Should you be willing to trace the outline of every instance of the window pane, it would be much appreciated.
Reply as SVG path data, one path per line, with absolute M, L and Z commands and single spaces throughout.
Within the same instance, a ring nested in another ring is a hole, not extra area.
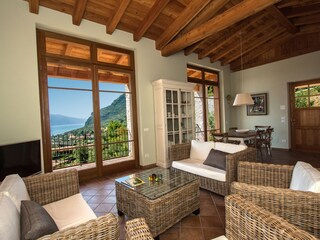
M 58 169 L 72 166 L 91 167 L 95 167 L 95 150 L 94 148 L 95 140 L 92 115 L 93 110 L 92 99 L 92 92 L 90 91 L 71 90 L 59 89 L 49 89 L 50 126 L 51 134 L 51 145 L 53 165 L 53 169 Z
M 295 97 L 308 96 L 308 85 L 304 85 L 306 86 L 301 86 L 295 87 Z
M 92 89 L 92 83 L 91 81 L 77 80 L 72 79 L 54 78 L 49 78 L 48 81 L 48 86 L 50 87 L 69 88 L 87 89 L 90 90 Z
M 308 97 L 299 97 L 295 98 L 295 107 L 298 108 L 305 108 L 309 106 L 308 101 Z
M 195 87 L 194 91 L 194 95 L 195 113 L 195 127 L 196 139 L 202 141 L 204 141 L 204 124 L 203 107 L 203 103 L 204 99 L 202 93 L 202 85 L 198 84 Z
M 91 80 L 91 69 L 87 67 L 79 66 L 75 65 L 71 65 L 56 63 L 50 63 L 50 61 L 47 65 L 47 69 L 48 77 L 56 77 L 74 79 Z
M 218 82 L 218 75 L 215 73 L 213 73 L 205 72 L 205 80 L 211 81 L 214 82 Z
M 108 63 L 125 66 L 130 66 L 130 55 L 125 53 L 108 50 L 106 49 L 98 48 L 97 51 L 97 60 L 101 62 Z
M 310 96 L 310 107 L 320 107 L 320 95 L 316 95 L 318 96 Z
M 202 79 L 202 74 L 200 70 L 193 69 L 191 68 L 187 68 L 187 74 L 188 78 L 191 78 Z
M 133 158 L 133 144 L 130 142 L 133 141 L 133 136 L 131 120 L 131 94 L 118 93 L 110 92 L 100 92 L 100 118 L 102 134 L 102 150 L 103 161 L 108 160 L 116 158 L 131 157 Z
M 122 92 L 129 92 L 128 85 L 129 85 L 130 75 L 125 73 L 118 72 L 105 70 L 100 69 L 98 70 L 99 84 L 99 90 L 113 91 Z
M 318 84 L 310 84 L 309 88 L 310 94 L 310 96 L 315 95 L 320 95 L 320 83 L 316 83 Z
M 89 60 L 90 58 L 90 47 L 87 45 L 77 43 L 63 40 L 46 37 L 46 52 L 49 53 L 57 55 L 62 56 L 77 58 Z

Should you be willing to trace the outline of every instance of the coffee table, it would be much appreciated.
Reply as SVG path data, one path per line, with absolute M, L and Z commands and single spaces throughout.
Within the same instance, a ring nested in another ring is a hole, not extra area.
M 153 237 L 156 237 L 169 228 L 191 213 L 200 214 L 199 188 L 199 179 L 194 176 L 168 169 L 157 167 L 134 174 L 119 178 L 115 180 L 115 181 L 118 214 L 123 215 L 124 214 L 132 218 L 142 217 L 145 218 Z M 146 183 L 133 187 L 126 182 L 127 179 L 136 177 L 138 177 Z M 160 175 L 162 176 L 162 181 L 149 181 L 149 176 L 153 174 Z

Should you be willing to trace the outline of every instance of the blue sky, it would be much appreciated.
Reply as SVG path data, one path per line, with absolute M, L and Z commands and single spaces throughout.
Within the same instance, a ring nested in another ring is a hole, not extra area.
M 92 101 L 92 92 L 90 91 L 71 90 L 57 89 L 49 89 L 49 106 L 50 114 L 58 114 L 67 116 L 80 118 L 87 119 L 90 115 L 93 110 Z M 48 83 L 49 87 L 77 88 L 79 89 L 92 90 L 91 81 L 76 80 L 72 80 L 59 78 L 48 78 Z M 108 106 L 117 98 L 121 95 L 121 93 L 103 92 L 100 95 L 101 108 Z M 120 92 L 124 92 L 125 88 L 123 84 L 117 84 L 105 83 L 99 82 L 99 88 L 103 90 L 115 91 Z

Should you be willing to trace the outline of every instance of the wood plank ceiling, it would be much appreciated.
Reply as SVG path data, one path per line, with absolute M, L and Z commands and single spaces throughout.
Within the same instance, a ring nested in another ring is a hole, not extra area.
M 83 19 L 98 23 L 106 26 L 106 34 L 112 34 L 117 29 L 132 33 L 134 41 L 138 41 L 143 37 L 154 40 L 156 49 L 160 51 L 163 56 L 169 56 L 183 50 L 185 55 L 196 53 L 200 59 L 209 58 L 211 62 L 220 61 L 222 65 L 230 64 L 231 71 L 236 71 L 249 68 L 303 54 L 320 50 L 320 0 L 190 0 L 27 0 L 29 4 L 29 11 L 36 14 L 41 14 L 41 6 L 62 12 L 71 15 L 73 24 L 80 25 Z

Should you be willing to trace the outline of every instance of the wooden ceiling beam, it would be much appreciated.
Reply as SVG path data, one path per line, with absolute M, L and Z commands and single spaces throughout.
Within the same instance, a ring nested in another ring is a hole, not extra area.
M 162 56 L 168 56 L 173 54 L 195 43 L 228 27 L 268 7 L 280 1 L 281 0 L 262 0 L 258 1 L 254 0 L 244 0 L 238 4 L 219 15 L 197 27 L 180 37 L 170 43 L 161 50 Z
M 145 33 L 153 23 L 158 16 L 159 16 L 161 12 L 167 5 L 170 1 L 171 0 L 157 0 L 152 7 L 148 13 L 143 20 L 141 24 L 138 28 L 134 33 L 133 38 L 134 36 L 134 41 L 138 41 L 142 38 Z
M 295 25 L 293 25 L 289 19 L 285 17 L 283 13 L 276 7 L 275 6 L 271 6 L 266 9 L 269 14 L 277 21 L 287 29 L 288 31 L 289 32 L 293 34 L 297 33 L 299 31 L 298 28 L 295 27 Z
M 320 13 L 320 4 L 313 4 L 315 5 L 302 6 L 298 8 L 288 8 L 283 10 L 284 15 L 288 18 L 291 18 L 305 16 Z
M 254 50 L 247 54 L 243 56 L 243 68 L 245 67 L 246 63 L 250 62 L 253 59 L 267 51 L 293 38 L 296 35 L 291 34 L 287 32 L 282 32 L 274 38 L 269 41 L 258 48 L 255 48 Z M 241 60 L 239 59 L 230 64 L 230 68 L 233 70 L 241 70 Z
M 73 24 L 79 26 L 82 20 L 87 4 L 87 0 L 76 0 L 75 6 L 73 12 L 72 18 Z
M 193 53 L 200 45 L 206 41 L 206 39 L 204 39 L 200 41 L 194 44 L 193 44 L 190 46 L 184 49 L 184 55 L 187 56 Z
M 161 49 L 177 35 L 181 30 L 183 28 L 212 0 L 198 0 L 196 1 L 191 1 L 184 10 L 180 13 L 176 19 L 163 33 L 156 41 L 156 49 Z
M 29 0 L 29 10 L 31 13 L 38 14 L 39 12 L 39 1 L 41 0 Z
M 120 2 L 117 9 L 114 14 L 110 21 L 110 22 L 107 26 L 107 30 L 106 30 L 108 34 L 112 34 L 116 28 L 122 17 L 131 1 L 132 0 L 120 0 Z
M 202 59 L 221 48 L 224 45 L 232 39 L 240 34 L 240 32 L 244 31 L 249 27 L 250 23 L 259 21 L 260 20 L 266 15 L 264 14 L 260 14 L 260 15 L 252 19 L 250 18 L 244 20 L 238 25 L 234 27 L 222 38 L 220 38 L 216 41 L 211 44 L 200 52 L 198 57 L 200 58 L 198 59 Z
M 242 30 L 243 31 L 246 29 L 242 29 L 238 32 L 238 36 L 241 32 L 242 35 L 242 39 L 245 40 L 243 43 L 248 42 L 253 38 L 260 34 L 261 33 L 265 32 L 275 23 L 271 22 L 268 22 L 270 23 L 265 24 L 262 26 L 257 30 L 253 30 L 247 33 L 242 34 Z M 222 51 L 216 55 L 211 57 L 210 61 L 213 62 L 214 62 L 220 59 L 231 52 L 240 47 L 239 46 L 238 44 L 234 44 L 230 47 L 226 48 Z M 246 37 L 243 37 L 244 36 Z
M 320 24 L 309 24 L 311 25 L 301 26 L 300 29 L 301 34 L 315 33 L 318 32 L 319 34 L 320 30 Z
M 279 34 L 286 30 L 282 29 L 279 32 L 279 29 L 274 29 L 274 30 L 269 32 L 268 35 L 263 35 L 265 36 L 261 37 L 254 42 L 253 42 L 248 46 L 250 47 L 244 48 L 242 52 L 240 51 L 237 53 L 227 58 L 223 61 L 221 63 L 222 65 L 226 65 L 230 63 L 241 56 L 241 54 L 243 55 L 258 47 L 262 45 L 266 42 L 275 37 Z
M 184 29 L 183 28 L 179 34 L 180 35 L 182 35 L 188 32 L 194 28 L 208 21 L 209 20 L 229 2 L 231 1 L 229 0 L 214 0 L 207 4 L 207 6 L 190 22 Z
M 318 15 L 313 15 L 307 16 L 296 18 L 295 18 L 292 20 L 293 22 L 296 26 L 307 25 L 311 24 L 320 23 L 320 14 Z

